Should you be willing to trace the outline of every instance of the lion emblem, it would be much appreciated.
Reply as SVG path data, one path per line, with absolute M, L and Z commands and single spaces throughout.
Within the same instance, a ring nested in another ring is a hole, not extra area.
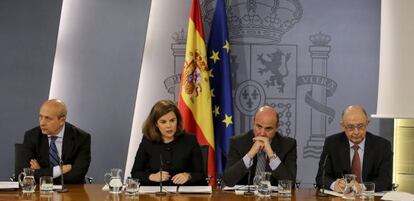
M 286 53 L 286 56 L 281 50 L 277 49 L 276 51 L 272 53 L 267 55 L 270 59 L 270 61 L 266 60 L 263 58 L 263 54 L 259 54 L 257 59 L 261 62 L 261 64 L 265 66 L 265 68 L 259 68 L 259 74 L 262 75 L 267 72 L 270 71 L 272 75 L 271 75 L 269 79 L 264 83 L 266 87 L 278 85 L 277 89 L 278 87 L 279 92 L 283 93 L 284 89 L 285 83 L 283 79 L 287 76 L 288 76 L 289 71 L 287 66 L 287 62 L 290 60 L 291 54 L 292 53 Z

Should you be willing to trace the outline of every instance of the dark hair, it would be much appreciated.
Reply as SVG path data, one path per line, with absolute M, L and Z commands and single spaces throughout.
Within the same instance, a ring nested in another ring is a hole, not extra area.
M 176 137 L 182 134 L 184 130 L 183 127 L 182 118 L 179 110 L 174 102 L 170 100 L 160 100 L 153 106 L 149 114 L 144 123 L 142 128 L 142 132 L 145 137 L 151 141 L 160 142 L 162 141 L 161 133 L 160 133 L 159 129 L 156 125 L 159 118 L 160 118 L 164 115 L 170 112 L 174 112 L 177 118 L 177 129 L 175 134 L 173 135 Z

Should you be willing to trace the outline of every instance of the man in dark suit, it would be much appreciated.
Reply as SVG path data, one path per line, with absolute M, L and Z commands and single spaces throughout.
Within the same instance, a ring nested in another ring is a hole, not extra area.
M 60 175 L 63 174 L 65 183 L 85 183 L 84 179 L 89 167 L 91 159 L 91 154 L 90 150 L 91 138 L 89 134 L 67 122 L 66 121 L 67 110 L 65 105 L 62 101 L 55 99 L 46 101 L 41 107 L 39 114 L 39 126 L 27 131 L 24 137 L 22 159 L 24 164 L 35 170 L 35 178 L 37 179 L 41 176 L 53 176 L 55 183 L 60 183 Z M 61 169 L 59 164 L 63 164 Z
M 277 185 L 278 180 L 283 179 L 288 179 L 295 183 L 296 177 L 297 165 L 296 161 L 297 157 L 296 140 L 291 138 L 280 135 L 277 131 L 278 129 L 279 119 L 277 111 L 273 108 L 269 106 L 263 106 L 257 110 L 254 119 L 253 129 L 244 134 L 235 136 L 230 140 L 230 148 L 224 174 L 224 181 L 226 186 L 233 186 L 237 184 L 251 184 L 255 175 L 259 174 L 264 171 L 268 171 L 271 172 L 271 181 L 272 185 Z M 249 173 L 249 169 L 251 169 L 250 179 L 248 179 Z
M 358 183 L 365 182 L 374 182 L 377 191 L 391 190 L 392 182 L 392 156 L 391 145 L 389 141 L 366 131 L 369 121 L 366 112 L 362 107 L 355 105 L 351 105 L 344 110 L 342 114 L 342 119 L 340 123 L 343 130 L 343 132 L 326 137 L 323 151 L 320 158 L 319 167 L 316 179 L 317 184 L 320 189 L 324 186 L 338 192 L 343 192 L 345 186 L 345 182 L 342 178 L 344 174 L 355 174 Z M 325 174 L 324 182 L 322 179 L 323 165 L 326 157 Z

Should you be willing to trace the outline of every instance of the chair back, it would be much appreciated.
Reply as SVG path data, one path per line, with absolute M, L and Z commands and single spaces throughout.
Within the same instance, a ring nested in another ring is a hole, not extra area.
M 204 177 L 207 178 L 208 176 L 208 157 L 209 145 L 200 145 L 201 153 L 202 153 L 203 169 Z
M 16 181 L 17 179 L 17 175 L 19 175 L 19 174 L 25 166 L 25 162 L 23 160 L 23 144 L 19 143 L 16 143 L 14 146 L 14 150 L 15 154 L 14 158 L 15 162 L 14 166 L 15 168 L 14 174 L 15 176 L 14 180 Z

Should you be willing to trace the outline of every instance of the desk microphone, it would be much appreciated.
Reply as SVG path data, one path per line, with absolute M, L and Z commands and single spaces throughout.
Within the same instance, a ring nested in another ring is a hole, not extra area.
M 163 165 L 163 161 L 161 153 L 160 156 L 160 166 L 159 175 L 160 173 L 159 177 L 160 175 L 159 184 L 159 188 L 160 188 L 158 192 L 154 193 L 158 196 L 165 196 L 166 194 L 166 192 L 163 192 L 162 187 L 162 177 Z
M 63 162 L 60 158 L 59 160 L 59 164 L 61 172 L 60 178 L 61 180 L 61 187 L 62 185 L 61 189 L 57 189 L 56 192 L 61 193 L 63 193 L 68 192 L 68 188 L 67 190 L 64 186 L 63 166 Z
M 254 195 L 253 190 L 252 192 L 250 187 L 251 179 L 251 175 L 252 161 L 254 160 L 250 160 L 249 164 L 248 173 L 248 179 L 247 190 L 248 191 L 244 192 L 244 195 L 250 196 Z
M 330 154 L 326 154 L 326 156 L 325 156 L 322 168 L 322 184 L 321 189 L 318 190 L 317 196 L 322 197 L 326 197 L 329 195 L 325 193 L 325 176 L 327 159 L 329 155 Z

